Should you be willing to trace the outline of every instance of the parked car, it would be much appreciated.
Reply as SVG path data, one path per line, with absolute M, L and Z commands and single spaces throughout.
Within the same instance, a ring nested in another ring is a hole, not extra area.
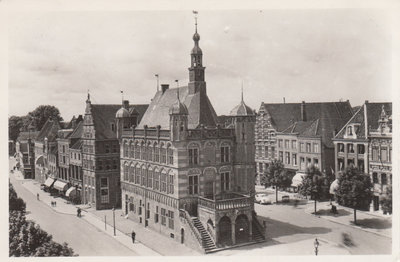
M 282 202 L 289 202 L 290 200 L 290 199 L 289 195 L 285 195 L 283 196 L 282 197 Z
M 261 204 L 271 204 L 272 202 L 270 197 L 266 194 L 262 194 L 264 193 L 260 194 L 256 194 L 255 197 L 255 202 Z

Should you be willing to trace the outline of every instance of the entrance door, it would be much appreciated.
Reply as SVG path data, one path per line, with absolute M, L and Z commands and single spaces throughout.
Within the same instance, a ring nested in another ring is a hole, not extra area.
M 128 212 L 128 203 L 129 202 L 125 201 L 125 213 L 127 216 Z
M 184 230 L 182 227 L 181 232 L 181 244 L 185 243 L 184 242 Z
M 232 243 L 232 236 L 231 219 L 226 216 L 225 216 L 221 218 L 218 225 L 219 226 L 218 241 L 220 243 L 217 243 L 224 246 L 227 245 L 231 245 Z
M 249 240 L 249 223 L 248 219 L 246 215 L 243 214 L 238 216 L 235 222 L 235 232 L 236 242 L 237 244 L 240 243 L 248 242 Z
M 379 196 L 374 196 L 373 199 L 373 205 L 374 211 L 375 211 L 379 210 Z

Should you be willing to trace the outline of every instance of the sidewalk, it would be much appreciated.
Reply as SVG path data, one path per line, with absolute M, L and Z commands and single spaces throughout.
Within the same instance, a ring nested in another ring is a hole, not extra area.
M 356 216 L 358 225 L 354 225 L 354 210 L 350 208 L 345 207 L 335 204 L 337 207 L 338 214 L 334 214 L 330 213 L 331 207 L 330 202 L 317 202 L 317 213 L 318 217 L 329 220 L 329 221 L 357 228 L 361 230 L 376 234 L 385 237 L 392 238 L 392 221 L 391 216 L 384 217 L 377 215 L 367 211 L 362 211 L 356 210 Z M 306 207 L 304 211 L 309 214 L 314 215 L 314 204 L 309 203 Z
M 51 208 L 56 212 L 76 216 L 77 214 L 77 208 L 81 207 L 83 211 L 81 218 L 105 233 L 111 236 L 123 245 L 130 249 L 137 254 L 143 256 L 159 256 L 159 253 L 144 245 L 140 240 L 136 240 L 133 245 L 131 237 L 120 231 L 118 227 L 116 230 L 116 236 L 113 236 L 113 228 L 109 225 L 105 230 L 104 222 L 100 220 L 97 216 L 85 210 L 87 207 L 83 205 L 74 205 L 70 204 L 64 199 L 57 197 L 50 196 L 50 194 L 39 189 L 40 184 L 33 180 L 24 180 L 21 185 L 32 193 L 35 198 L 38 193 L 39 195 L 39 200 L 47 205 Z M 14 172 L 15 177 L 19 180 L 23 180 L 22 175 Z M 56 207 L 52 207 L 51 204 L 52 201 L 56 201 Z
M 131 234 L 132 230 L 134 230 L 138 239 L 145 245 L 153 249 L 162 255 L 167 256 L 191 256 L 202 255 L 196 251 L 191 249 L 175 240 L 172 239 L 153 231 L 152 229 L 145 228 L 143 224 L 140 224 L 126 218 L 125 217 L 121 209 L 117 209 L 115 212 L 115 217 L 117 228 L 127 235 Z M 106 227 L 112 227 L 112 210 L 95 210 L 92 208 L 87 210 L 102 221 L 104 228 L 104 219 L 105 215 L 108 226 Z
M 214 255 L 230 256 L 228 255 L 249 256 L 280 256 L 283 254 L 286 256 L 293 256 L 306 255 L 315 256 L 314 239 L 315 238 L 311 238 L 291 243 L 284 243 L 265 246 L 255 246 L 249 250 L 250 249 L 244 250 L 237 249 L 222 251 Z M 319 245 L 318 250 L 318 256 L 323 255 L 349 255 L 351 254 L 344 246 L 336 244 L 332 242 L 322 238 L 318 238 Z

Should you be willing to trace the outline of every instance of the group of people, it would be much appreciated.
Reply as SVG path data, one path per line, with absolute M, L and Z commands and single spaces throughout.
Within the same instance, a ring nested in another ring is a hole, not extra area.
M 52 207 L 56 207 L 56 203 L 57 205 L 56 201 L 51 201 L 51 205 Z

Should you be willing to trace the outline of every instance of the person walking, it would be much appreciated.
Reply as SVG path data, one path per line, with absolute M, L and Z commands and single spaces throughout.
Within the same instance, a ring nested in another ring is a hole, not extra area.
M 39 193 L 37 193 L 37 200 L 39 200 Z
M 77 216 L 80 217 L 81 217 L 81 210 L 78 206 L 77 212 Z
M 134 230 L 133 229 L 131 234 L 132 240 L 133 244 L 135 242 L 135 238 L 136 234 Z

